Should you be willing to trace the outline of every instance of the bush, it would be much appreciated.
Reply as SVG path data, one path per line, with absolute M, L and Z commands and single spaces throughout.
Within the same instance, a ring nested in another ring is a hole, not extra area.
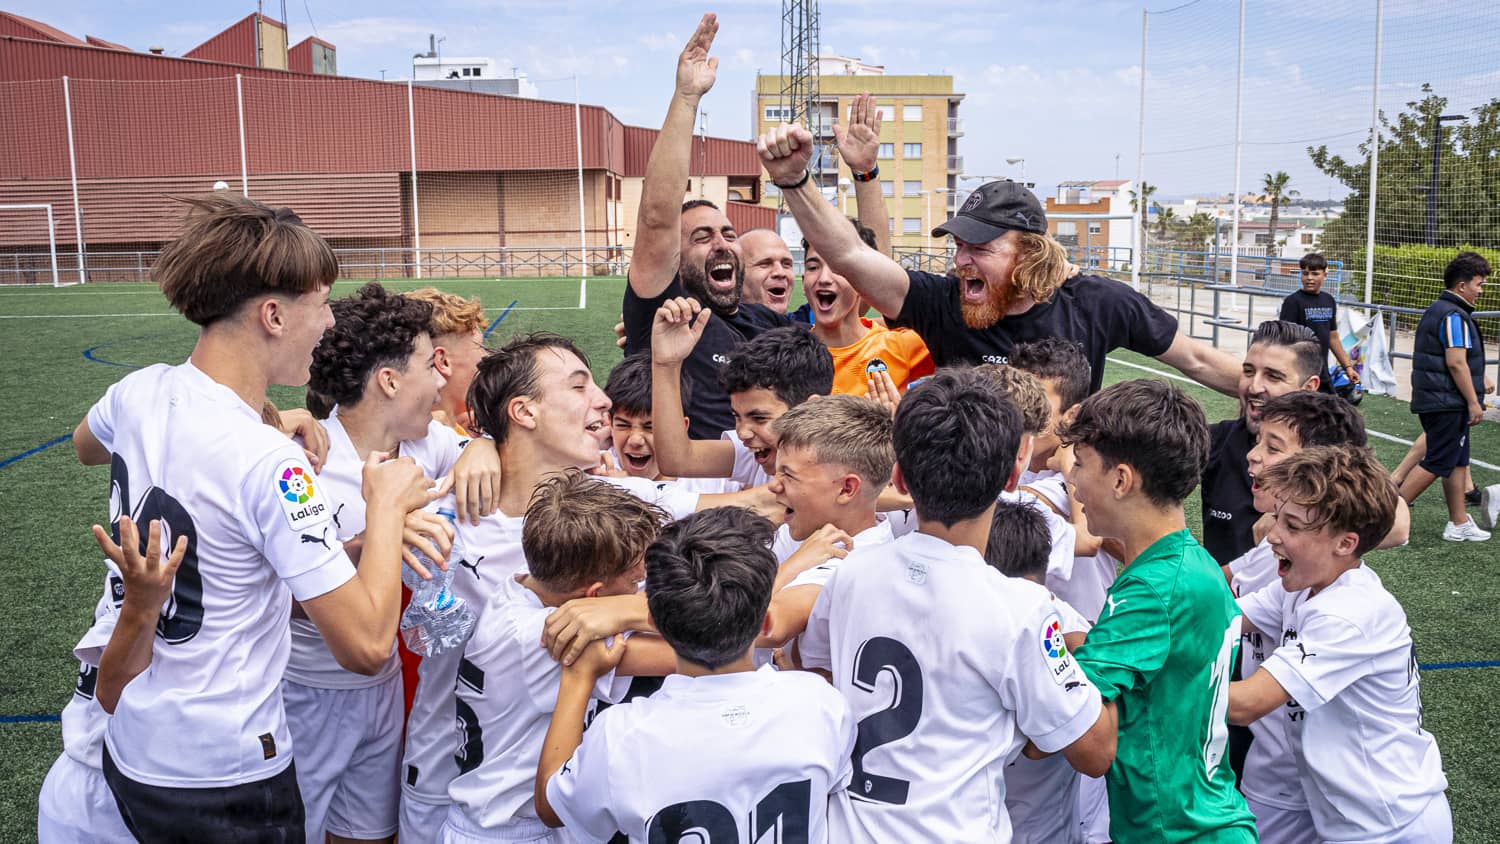
M 1424 309 L 1433 302 L 1443 289 L 1443 270 L 1459 251 L 1473 251 L 1485 256 L 1492 265 L 1500 266 L 1500 250 L 1473 247 L 1468 245 L 1460 247 L 1433 247 L 1422 244 L 1408 244 L 1389 246 L 1376 244 L 1376 262 L 1372 296 L 1374 303 Z M 1365 251 L 1361 249 L 1356 252 L 1346 269 L 1352 282 L 1351 298 L 1362 298 L 1365 260 Z M 1477 304 L 1478 311 L 1500 310 L 1500 297 L 1487 295 Z

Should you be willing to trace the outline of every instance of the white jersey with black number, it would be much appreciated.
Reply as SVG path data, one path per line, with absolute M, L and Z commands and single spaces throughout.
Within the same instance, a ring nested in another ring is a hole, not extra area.
M 695 677 L 671 675 L 654 695 L 607 709 L 592 722 L 575 754 L 547 783 L 548 802 L 578 840 L 604 841 L 620 830 L 633 842 L 683 841 L 724 842 L 764 841 L 819 842 L 830 840 L 827 824 L 828 805 L 842 802 L 851 771 L 850 754 L 855 742 L 855 723 L 844 699 L 821 678 L 806 672 L 777 672 L 765 666 L 757 671 Z
M 405 797 L 432 804 L 448 804 L 448 785 L 459 770 L 454 758 L 459 748 L 455 690 L 462 653 L 459 648 L 423 658 L 419 664 L 419 680 L 407 722 L 407 734 L 402 771 L 402 786 Z M 482 518 L 478 526 L 460 518 L 456 526 L 455 542 L 460 551 L 458 559 L 450 560 L 453 593 L 467 602 L 476 617 L 475 628 L 481 623 L 488 599 L 527 567 L 521 542 L 523 518 L 496 513 Z M 451 496 L 442 506 L 453 507 Z
M 1004 803 L 1003 770 L 1027 736 L 1045 751 L 1060 751 L 1087 732 L 1101 712 L 1100 698 L 1067 649 L 1051 595 L 1039 584 L 1005 577 L 987 565 L 977 550 L 918 532 L 864 552 L 856 547 L 822 589 L 800 644 L 804 666 L 827 669 L 859 721 L 860 742 L 855 747 L 848 807 L 835 809 L 829 823 L 833 841 L 1006 841 L 1011 830 Z
M 460 742 L 455 759 L 459 771 L 448 787 L 453 806 L 463 811 L 468 826 L 503 835 L 535 830 L 540 823 L 533 799 L 537 765 L 556 701 L 563 668 L 541 644 L 542 630 L 553 608 L 544 606 L 537 594 L 512 577 L 493 595 L 465 648 L 457 675 L 457 722 Z M 593 690 L 594 699 L 615 703 L 628 691 L 629 678 L 617 678 L 612 670 L 599 678 Z
M 331 527 L 331 511 L 299 446 L 261 421 L 258 410 L 187 362 L 178 366 L 158 365 L 133 373 L 112 386 L 88 414 L 89 429 L 112 454 L 111 497 L 142 526 L 154 518 L 165 522 L 163 541 L 168 547 L 186 536 L 187 552 L 176 575 L 173 594 L 163 606 L 150 667 L 126 685 L 105 733 L 107 749 L 124 777 L 159 787 L 221 787 L 261 781 L 287 768 L 293 753 L 279 689 L 289 652 L 288 611 L 291 599 L 310 600 L 340 587 L 354 576 L 354 569 L 337 540 L 324 540 Z
M 343 543 L 365 530 L 365 505 L 362 489 L 364 460 L 360 458 L 341 421 L 337 406 L 323 423 L 329 438 L 329 448 L 323 467 L 317 477 L 329 493 L 334 512 L 330 534 Z M 349 671 L 340 666 L 313 621 L 294 617 L 291 622 L 291 652 L 285 675 L 287 680 L 312 688 L 335 689 L 370 688 L 384 684 L 402 670 L 393 641 L 391 657 L 377 675 L 364 675 Z M 400 442 L 399 456 L 412 458 L 422 470 L 425 477 L 436 480 L 450 473 L 460 453 L 459 437 L 454 430 L 432 420 L 424 439 Z
M 1282 643 L 1262 665 L 1292 698 L 1292 703 L 1265 717 L 1285 719 L 1289 743 L 1319 836 L 1330 841 L 1382 841 L 1417 818 L 1447 786 L 1435 738 L 1423 728 L 1417 660 L 1404 610 L 1367 565 L 1345 571 L 1335 582 L 1313 596 L 1308 589 L 1289 593 L 1276 583 L 1238 601 L 1247 621 L 1264 631 L 1280 630 Z

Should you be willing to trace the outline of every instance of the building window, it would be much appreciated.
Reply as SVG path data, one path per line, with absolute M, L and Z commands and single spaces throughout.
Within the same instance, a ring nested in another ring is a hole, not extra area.
M 907 143 L 903 145 L 903 157 L 907 159 L 918 159 L 922 157 L 922 143 Z
M 1300 244 L 1306 246 L 1312 246 L 1314 243 L 1315 235 L 1310 233 L 1305 233 L 1300 235 Z
M 903 183 L 903 196 L 912 197 L 921 195 L 922 191 L 922 184 L 920 180 L 905 180 Z
M 781 123 L 790 121 L 792 108 L 784 106 L 768 106 L 764 108 L 764 119 L 769 122 Z
M 472 76 L 477 77 L 481 76 L 481 67 L 473 67 L 472 70 Z
M 890 235 L 895 233 L 895 218 L 888 218 L 888 228 Z
M 878 159 L 894 159 L 894 143 L 880 143 L 878 149 Z
M 881 181 L 880 185 L 881 187 L 882 196 L 886 198 L 894 197 L 894 181 Z
M 471 75 L 470 67 L 463 67 L 462 70 L 462 76 L 467 77 Z
M 905 122 L 922 121 L 922 105 L 907 105 L 903 107 L 902 117 Z
M 893 121 L 895 118 L 895 105 L 877 105 L 877 111 L 882 121 Z
M 1077 223 L 1074 221 L 1057 221 L 1056 226 L 1055 239 L 1061 244 L 1067 246 L 1074 246 L 1078 244 L 1078 238 Z
M 903 218 L 903 234 L 921 234 L 921 218 Z
M 1254 245 L 1271 245 L 1271 239 L 1269 233 L 1256 233 L 1254 236 Z
M 1102 234 L 1102 224 L 1098 222 L 1090 222 L 1088 225 L 1088 230 L 1089 234 Z

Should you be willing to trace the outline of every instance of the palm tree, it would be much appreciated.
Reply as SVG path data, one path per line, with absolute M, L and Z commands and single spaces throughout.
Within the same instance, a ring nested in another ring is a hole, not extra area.
M 1162 239 L 1166 239 L 1174 225 L 1179 218 L 1173 209 L 1169 207 L 1164 207 L 1157 203 L 1155 205 L 1157 209 L 1157 214 L 1158 238 Z
M 1301 195 L 1298 191 L 1288 188 L 1289 176 L 1285 171 L 1278 171 L 1274 174 L 1264 174 L 1262 189 L 1271 207 L 1269 223 L 1269 234 L 1268 255 L 1276 255 L 1279 251 L 1276 237 L 1279 220 L 1279 210 L 1281 206 L 1289 204 L 1291 199 Z
M 1130 190 L 1131 199 L 1130 204 L 1133 211 L 1137 211 L 1140 216 L 1139 224 L 1143 232 L 1146 231 L 1147 211 L 1150 197 L 1157 191 L 1157 187 L 1143 181 L 1139 190 Z

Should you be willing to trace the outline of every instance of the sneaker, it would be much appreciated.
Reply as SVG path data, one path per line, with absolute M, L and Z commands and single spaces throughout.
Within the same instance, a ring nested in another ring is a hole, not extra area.
M 1480 504 L 1480 512 L 1476 519 L 1485 530 L 1493 530 L 1500 519 L 1500 484 L 1494 484 L 1485 488 L 1482 492 Z
M 1450 541 L 1485 541 L 1491 538 L 1490 532 L 1480 529 L 1472 518 L 1459 526 L 1451 522 L 1447 524 L 1443 533 L 1443 539 Z
M 1467 491 L 1464 496 L 1467 505 L 1471 506 L 1480 505 L 1482 501 L 1483 492 L 1476 488 Z

